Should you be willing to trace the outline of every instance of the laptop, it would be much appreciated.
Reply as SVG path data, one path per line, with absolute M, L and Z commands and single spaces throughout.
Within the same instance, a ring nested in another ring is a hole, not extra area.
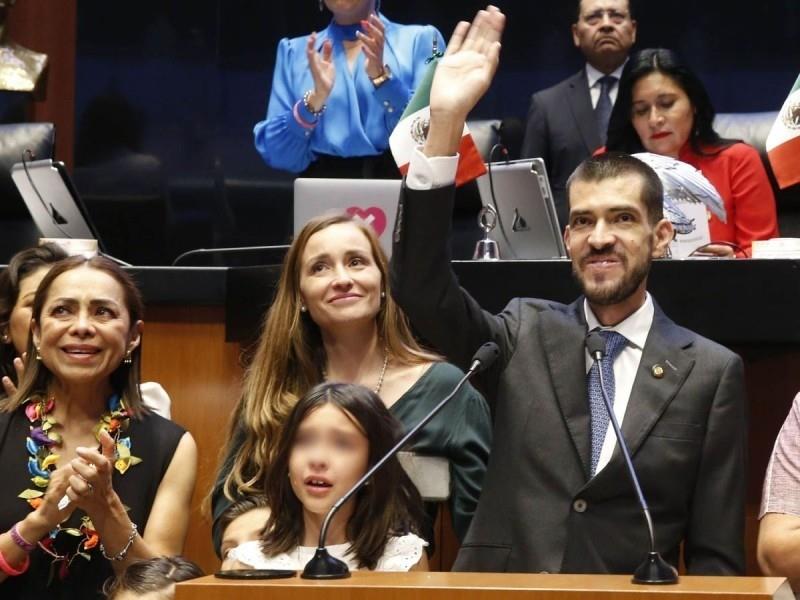
M 498 214 L 497 225 L 489 236 L 497 242 L 501 259 L 549 259 L 565 257 L 566 253 L 543 160 L 539 158 L 491 163 L 491 179 L 489 172 L 476 180 L 483 205 L 493 207 Z
M 363 221 L 373 227 L 387 256 L 391 256 L 393 234 L 402 180 L 378 179 L 349 179 L 297 178 L 294 183 L 294 235 L 296 236 L 303 227 L 310 219 L 324 214 L 347 213 Z
M 99 251 L 104 252 L 105 248 L 62 162 L 55 162 L 49 159 L 14 164 L 11 169 L 11 176 L 35 224 L 44 238 L 97 239 Z

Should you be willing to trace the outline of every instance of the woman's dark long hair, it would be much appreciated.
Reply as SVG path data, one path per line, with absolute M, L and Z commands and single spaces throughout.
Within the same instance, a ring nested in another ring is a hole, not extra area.
M 619 84 L 617 98 L 609 122 L 606 149 L 610 151 L 619 151 L 631 154 L 646 151 L 632 123 L 633 110 L 632 105 L 633 87 L 640 79 L 652 73 L 660 73 L 672 79 L 687 95 L 694 110 L 694 122 L 690 132 L 689 143 L 694 152 L 701 155 L 712 155 L 738 141 L 721 138 L 713 129 L 713 123 L 715 112 L 708 94 L 702 82 L 679 57 L 674 51 L 661 48 L 649 48 L 635 53 L 625 65 Z
M 401 437 L 401 425 L 391 414 L 376 394 L 359 384 L 323 383 L 315 387 L 295 405 L 280 433 L 275 458 L 266 481 L 265 490 L 271 512 L 262 536 L 262 549 L 268 557 L 291 551 L 302 543 L 304 531 L 303 506 L 294 494 L 288 477 L 290 456 L 298 428 L 308 414 L 326 404 L 331 404 L 343 411 L 367 437 L 369 447 L 368 468 L 372 467 Z M 418 491 L 395 456 L 383 465 L 366 486 L 359 491 L 355 498 L 355 507 L 346 527 L 346 535 L 350 545 L 349 551 L 356 559 L 361 568 L 374 569 L 384 552 L 389 536 L 411 532 L 419 534 L 424 518 L 422 500 Z
M 59 246 L 53 243 L 47 243 L 42 245 L 26 249 L 19 252 L 12 257 L 7 267 L 0 275 L 0 330 L 3 334 L 9 336 L 7 342 L 0 343 L 0 376 L 8 376 L 14 383 L 18 383 L 13 361 L 17 356 L 16 349 L 11 338 L 10 323 L 11 314 L 19 298 L 20 287 L 22 282 L 25 278 L 43 267 L 48 268 L 57 262 L 67 257 L 67 253 Z

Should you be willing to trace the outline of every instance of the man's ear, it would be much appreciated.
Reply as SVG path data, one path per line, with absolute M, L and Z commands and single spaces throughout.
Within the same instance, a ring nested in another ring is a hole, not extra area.
M 578 25 L 579 24 L 575 23 L 571 25 L 571 31 L 572 35 L 573 43 L 576 48 L 580 48 L 580 42 L 578 34 Z
M 571 234 L 569 224 L 565 228 L 563 236 L 565 248 L 568 258 L 570 255 L 570 236 Z
M 675 237 L 675 231 L 671 222 L 667 218 L 663 218 L 654 226 L 653 235 L 653 241 L 652 258 L 661 258 L 665 256 L 669 245 Z

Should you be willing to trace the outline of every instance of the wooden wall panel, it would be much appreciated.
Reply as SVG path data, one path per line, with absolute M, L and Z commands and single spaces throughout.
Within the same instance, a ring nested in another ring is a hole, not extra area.
M 158 381 L 168 392 L 172 400 L 172 419 L 191 432 L 197 442 L 199 451 L 199 464 L 197 484 L 191 507 L 192 519 L 185 551 L 186 556 L 199 563 L 206 572 L 213 572 L 219 565 L 212 548 L 209 519 L 202 506 L 212 485 L 219 452 L 224 443 L 227 421 L 238 397 L 241 377 L 239 344 L 225 342 L 223 309 L 198 307 L 184 308 L 148 307 L 143 338 L 143 381 Z
M 7 24 L 9 37 L 13 41 L 33 50 L 47 54 L 49 60 L 43 97 L 32 102 L 28 109 L 28 119 L 32 121 L 56 123 L 56 158 L 65 162 L 69 168 L 73 163 L 75 128 L 75 79 L 77 20 L 77 0 L 25 0 L 19 2 L 10 10 Z

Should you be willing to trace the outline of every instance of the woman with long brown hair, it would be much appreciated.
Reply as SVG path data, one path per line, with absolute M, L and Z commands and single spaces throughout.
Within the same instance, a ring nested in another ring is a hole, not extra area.
M 217 521 L 237 497 L 260 492 L 272 462 L 280 428 L 297 401 L 315 385 L 325 380 L 360 384 L 374 391 L 405 428 L 410 428 L 455 386 L 462 372 L 417 344 L 406 320 L 388 290 L 388 262 L 371 227 L 346 215 L 328 215 L 311 220 L 299 233 L 287 254 L 273 303 L 267 314 L 252 362 L 245 373 L 243 393 L 232 420 L 229 441 L 212 496 L 215 548 L 222 537 Z M 460 538 L 466 533 L 479 496 L 491 440 L 490 414 L 484 398 L 469 385 L 420 434 L 412 448 L 417 453 L 447 457 L 452 475 L 451 506 L 454 528 Z

